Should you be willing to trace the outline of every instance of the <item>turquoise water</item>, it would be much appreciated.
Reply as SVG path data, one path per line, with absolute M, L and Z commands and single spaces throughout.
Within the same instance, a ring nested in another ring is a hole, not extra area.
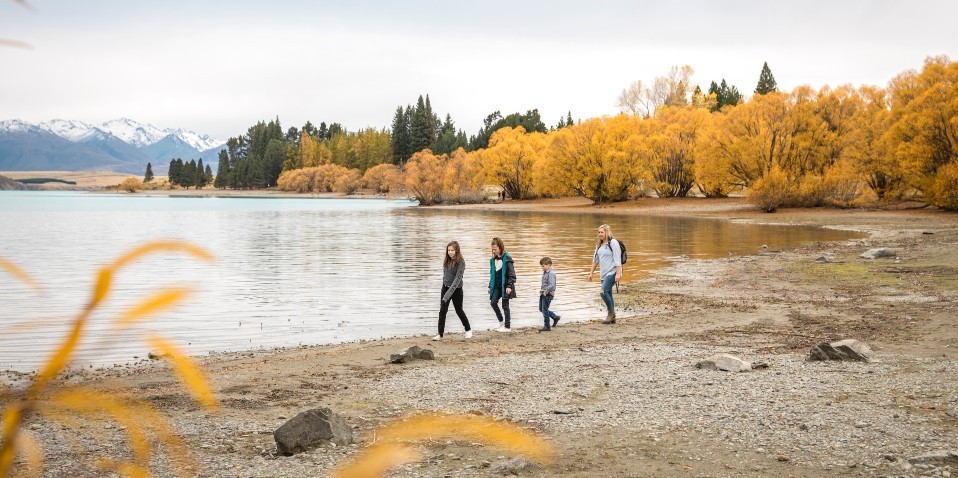
M 445 244 L 458 239 L 466 259 L 465 309 L 475 330 L 481 331 L 498 325 L 487 301 L 489 241 L 494 236 L 501 236 L 516 261 L 519 298 L 512 303 L 514 326 L 538 326 L 537 296 L 541 271 L 537 261 L 545 254 L 554 259 L 560 287 L 552 307 L 568 321 L 601 317 L 597 284 L 586 282 L 597 226 L 605 221 L 628 247 L 630 259 L 625 268 L 625 280 L 634 280 L 678 260 L 756 253 L 763 244 L 775 248 L 822 240 L 835 241 L 859 236 L 846 232 L 813 228 L 736 224 L 721 220 L 522 211 L 446 210 L 414 207 L 408 200 L 273 198 L 193 198 L 60 192 L 0 192 L 0 255 L 31 273 L 46 290 L 42 296 L 0 272 L 0 321 L 9 332 L 0 337 L 0 369 L 28 370 L 36 366 L 63 336 L 65 325 L 88 301 L 96 270 L 124 252 L 147 241 L 175 239 L 199 245 L 217 257 L 212 265 L 180 255 L 159 254 L 122 269 L 110 299 L 93 318 L 90 329 L 94 344 L 82 350 L 77 363 L 82 366 L 130 362 L 150 352 L 142 337 L 154 332 L 171 339 L 193 354 L 264 347 L 330 343 L 398 335 L 435 334 Z M 117 315 L 162 287 L 185 286 L 195 292 L 189 301 L 118 335 L 112 322 Z M 447 333 L 461 333 L 461 325 L 450 310 Z

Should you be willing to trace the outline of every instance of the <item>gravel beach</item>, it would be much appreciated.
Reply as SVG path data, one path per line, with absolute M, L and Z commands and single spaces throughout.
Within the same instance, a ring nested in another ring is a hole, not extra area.
M 506 335 L 491 332 L 496 320 L 478 318 L 473 340 L 451 332 L 442 342 L 431 342 L 428 335 L 335 345 L 214 355 L 199 359 L 224 407 L 217 415 L 204 412 L 179 385 L 164 362 L 72 374 L 64 383 L 78 383 L 145 400 L 163 413 L 186 442 L 193 457 L 161 449 L 153 470 L 156 476 L 176 476 L 176 463 L 184 463 L 190 476 L 284 477 L 323 476 L 373 442 L 377 425 L 418 412 L 433 411 L 487 416 L 529 428 L 555 445 L 558 456 L 553 463 L 531 464 L 498 449 L 467 441 L 433 440 L 420 445 L 424 460 L 394 469 L 388 477 L 523 476 L 538 477 L 749 476 L 952 476 L 958 469 L 958 431 L 958 215 L 928 210 L 885 211 L 789 210 L 770 215 L 758 213 L 740 199 L 724 201 L 639 201 L 604 210 L 574 201 L 515 203 L 507 207 L 544 208 L 601 214 L 686 214 L 748 222 L 816 225 L 868 232 L 868 238 L 837 243 L 817 243 L 787 250 L 760 250 L 751 256 L 681 262 L 644 280 L 625 284 L 616 300 L 622 307 L 617 324 L 562 323 L 548 334 L 525 328 Z M 110 476 L 96 466 L 95 457 L 123 457 L 127 450 L 125 430 L 114 422 L 79 420 L 70 427 L 40 418 L 25 424 L 42 445 L 46 464 L 41 476 Z M 277 456 L 272 431 L 300 412 L 320 407 L 330 407 L 352 426 L 355 442 L 346 446 L 329 443 L 291 457 Z M 844 339 L 860 339 L 873 349 L 872 362 L 806 361 L 809 349 L 817 343 Z M 768 367 L 738 373 L 694 368 L 695 363 L 720 352 Z M 435 359 L 391 365 L 389 356 L 414 344 L 435 351 Z M 871 248 L 889 248 L 896 253 L 888 258 L 864 259 L 859 256 Z M 3 378 L 16 390 L 27 379 L 9 374 Z M 596 320 L 603 317 L 596 297 Z

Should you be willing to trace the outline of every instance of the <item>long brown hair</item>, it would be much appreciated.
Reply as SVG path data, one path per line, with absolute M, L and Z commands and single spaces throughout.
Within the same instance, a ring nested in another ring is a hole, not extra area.
M 504 256 L 505 252 L 505 249 L 503 241 L 498 237 L 494 237 L 491 242 L 490 245 L 496 245 L 498 248 L 500 257 Z
M 461 253 L 459 243 L 456 241 L 450 241 L 447 245 L 444 251 L 443 267 L 450 267 L 451 264 L 457 265 L 465 261 Z M 455 254 L 453 258 L 450 258 L 448 252 L 449 247 L 453 247 L 455 251 Z

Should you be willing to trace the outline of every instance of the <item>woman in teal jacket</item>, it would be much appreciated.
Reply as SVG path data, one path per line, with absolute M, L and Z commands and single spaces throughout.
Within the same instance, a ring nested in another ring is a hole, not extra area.
M 503 241 L 496 236 L 491 242 L 490 275 L 489 289 L 491 306 L 496 315 L 500 325 L 497 331 L 502 332 L 511 332 L 511 315 L 509 303 L 510 299 L 516 298 L 515 287 L 516 277 L 513 260 L 505 250 Z M 498 304 L 501 298 L 502 304 L 502 311 Z

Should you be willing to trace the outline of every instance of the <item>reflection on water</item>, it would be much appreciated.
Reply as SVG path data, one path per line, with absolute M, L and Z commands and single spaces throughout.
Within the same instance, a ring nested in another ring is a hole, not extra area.
M 439 303 L 442 252 L 449 241 L 459 240 L 467 263 L 464 307 L 475 329 L 485 330 L 498 324 L 488 305 L 489 243 L 494 235 L 502 238 L 516 262 L 518 299 L 512 301 L 513 321 L 518 327 L 542 324 L 537 305 L 541 256 L 552 256 L 559 283 L 553 308 L 567 321 L 599 317 L 598 285 L 585 281 L 591 262 L 597 225 L 608 222 L 630 252 L 624 280 L 635 280 L 682 257 L 707 258 L 756 253 L 763 244 L 775 249 L 813 241 L 845 240 L 856 234 L 815 228 L 735 224 L 722 220 L 540 212 L 439 210 L 410 207 L 409 201 L 222 198 L 178 198 L 42 192 L 0 192 L 0 254 L 32 273 L 48 291 L 40 298 L 7 275 L 0 274 L 0 325 L 41 322 L 45 319 L 64 321 L 78 312 L 88 298 L 95 270 L 122 252 L 148 240 L 180 239 L 205 247 L 218 258 L 212 266 L 178 256 L 153 257 L 121 271 L 111 301 L 93 320 L 92 336 L 102 336 L 118 313 L 164 285 L 187 284 L 196 292 L 192 300 L 144 326 L 177 341 L 193 354 L 260 347 L 342 342 L 362 338 L 434 333 Z M 63 325 L 0 336 L 0 369 L 24 370 L 34 367 L 62 336 Z M 110 353 L 84 349 L 81 363 L 105 364 L 131 361 L 149 352 L 136 333 L 119 338 Z M 454 313 L 446 327 L 451 335 L 461 331 Z

